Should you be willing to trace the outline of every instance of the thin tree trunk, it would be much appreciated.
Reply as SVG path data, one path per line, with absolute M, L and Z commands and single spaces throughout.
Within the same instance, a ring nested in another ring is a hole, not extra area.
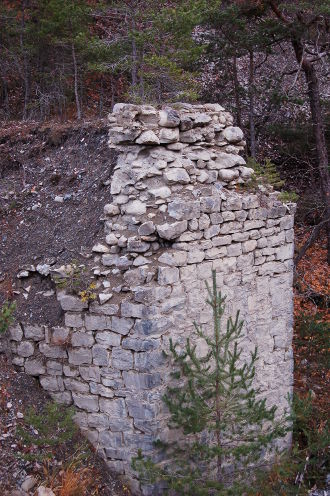
M 254 108 L 254 55 L 252 49 L 249 52 L 249 83 L 248 87 L 249 101 L 249 117 L 250 139 L 250 154 L 254 159 L 256 156 L 256 138 L 255 131 Z
M 133 10 L 132 15 L 132 20 L 131 24 L 132 34 L 132 66 L 131 73 L 132 83 L 132 87 L 135 88 L 136 87 L 138 78 L 137 77 L 137 70 L 138 60 L 136 43 L 135 38 L 135 34 L 134 32 L 136 27 L 135 20 L 135 13 Z
M 304 256 L 307 251 L 314 243 L 317 239 L 321 231 L 329 221 L 330 219 L 326 218 L 313 228 L 313 230 L 311 234 L 305 243 L 301 248 L 298 253 L 294 259 L 294 264 L 296 268 L 300 261 Z
M 71 44 L 72 51 L 72 55 L 74 71 L 74 89 L 76 104 L 77 115 L 77 119 L 80 120 L 81 118 L 81 109 L 79 96 L 78 85 L 78 73 L 76 56 L 74 42 L 73 44 L 73 40 Z
M 144 71 L 143 62 L 144 53 L 143 55 L 143 49 L 141 49 L 140 56 L 140 61 L 139 80 L 139 91 L 140 97 L 142 102 L 144 102 L 145 95 L 144 86 L 144 76 L 143 69 Z
M 312 120 L 312 124 L 317 154 L 318 166 L 320 177 L 322 194 L 325 205 L 325 219 L 328 220 L 326 224 L 327 240 L 327 260 L 330 265 L 330 176 L 328 166 L 328 157 L 322 113 L 319 88 L 319 83 L 314 64 L 304 56 L 303 47 L 301 41 L 293 37 L 292 42 L 298 64 L 301 65 L 304 72 L 308 88 L 308 94 Z
M 215 396 L 216 404 L 216 430 L 215 428 L 217 447 L 219 450 L 217 457 L 217 481 L 221 483 L 222 477 L 222 457 L 220 452 L 221 444 L 221 435 L 220 426 L 221 418 L 220 395 L 220 371 L 219 367 L 220 349 L 220 345 L 219 341 L 220 337 L 220 322 L 218 312 L 218 307 L 217 292 L 216 283 L 217 282 L 213 281 L 213 292 L 214 298 L 213 305 L 213 311 L 215 331 L 216 353 L 215 361 L 216 371 Z
M 236 55 L 234 55 L 233 60 L 233 70 L 234 90 L 235 95 L 236 111 L 236 115 L 237 123 L 238 127 L 242 127 L 241 103 L 240 100 L 240 87 L 238 78 L 237 65 L 237 59 Z
M 23 120 L 26 120 L 28 117 L 28 108 L 30 96 L 29 72 L 28 67 L 28 60 L 26 50 L 24 46 L 25 21 L 25 13 L 26 1 L 24 0 L 22 2 L 22 15 L 21 22 L 20 41 L 20 45 L 22 53 L 23 59 L 23 70 L 24 92 L 24 99 L 23 116 Z

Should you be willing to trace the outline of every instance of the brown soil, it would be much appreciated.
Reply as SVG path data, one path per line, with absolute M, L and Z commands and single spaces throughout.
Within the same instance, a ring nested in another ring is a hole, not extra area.
M 62 313 L 54 297 L 43 295 L 53 288 L 50 279 L 36 275 L 32 278 L 17 280 L 17 272 L 26 265 L 42 263 L 54 263 L 58 265 L 76 260 L 85 264 L 88 260 L 91 247 L 98 238 L 102 239 L 103 225 L 100 219 L 103 212 L 103 206 L 110 201 L 110 181 L 115 161 L 114 155 L 107 146 L 107 124 L 105 120 L 97 120 L 92 122 L 43 125 L 34 123 L 26 124 L 15 124 L 2 128 L 0 135 L 0 306 L 3 301 L 14 297 L 17 303 L 17 318 L 34 323 L 54 325 L 61 323 Z M 61 197 L 62 202 L 55 201 L 55 197 Z

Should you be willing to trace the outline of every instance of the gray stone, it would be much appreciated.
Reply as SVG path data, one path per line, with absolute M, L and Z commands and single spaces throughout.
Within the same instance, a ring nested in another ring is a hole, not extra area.
M 112 320 L 112 325 L 111 330 L 122 335 L 127 335 L 132 327 L 133 327 L 134 321 L 133 319 L 129 318 L 125 318 L 113 317 Z
M 78 407 L 88 412 L 98 412 L 99 410 L 99 401 L 98 396 L 85 394 L 77 393 L 72 393 L 72 396 L 74 404 Z
M 73 378 L 68 378 L 64 379 L 64 384 L 65 386 L 68 390 L 80 393 L 89 393 L 89 385 L 83 382 Z
M 160 340 L 158 339 L 144 339 L 128 338 L 124 338 L 122 342 L 122 347 L 125 349 L 129 349 L 135 351 L 143 352 L 152 351 L 159 348 L 160 344 Z
M 210 239 L 216 236 L 220 233 L 220 226 L 215 224 L 216 225 L 213 225 L 207 229 L 205 230 L 204 235 L 205 239 Z
M 156 319 L 152 319 L 137 320 L 134 326 L 134 332 L 135 334 L 144 336 L 159 335 L 163 334 L 168 329 L 172 326 L 172 321 L 164 317 Z
M 239 127 L 235 127 L 231 126 L 230 127 L 226 127 L 222 133 L 225 139 L 230 143 L 237 143 L 243 140 L 244 135 L 242 131 Z
M 256 249 L 257 245 L 257 241 L 255 240 L 250 240 L 242 243 L 242 249 L 243 253 L 248 253 Z
M 91 394 L 99 395 L 103 397 L 109 398 L 113 398 L 114 396 L 114 392 L 110 388 L 98 383 L 94 382 L 90 382 L 89 386 Z
M 189 175 L 184 169 L 180 168 L 172 168 L 165 172 L 164 175 L 165 180 L 170 184 L 187 184 L 191 181 Z
M 147 252 L 149 250 L 150 244 L 139 239 L 135 237 L 130 237 L 132 238 L 128 238 L 127 245 L 127 250 L 132 252 L 143 253 Z
M 40 378 L 40 383 L 43 389 L 44 389 L 47 391 L 55 392 L 60 390 L 58 379 L 57 377 L 43 376 L 41 377 Z
M 200 203 L 201 211 L 206 213 L 219 212 L 220 210 L 221 205 L 221 201 L 220 197 L 207 197 L 207 196 L 201 198 Z
M 138 232 L 140 236 L 144 236 L 149 235 L 154 233 L 156 229 L 154 223 L 151 221 L 147 221 L 140 226 Z
M 53 359 L 60 358 L 65 358 L 67 357 L 67 353 L 65 349 L 60 346 L 50 345 L 46 343 L 40 343 L 39 345 L 39 349 L 42 354 L 49 358 L 55 358 Z
M 24 365 L 25 371 L 28 375 L 37 376 L 44 374 L 45 374 L 46 370 L 46 369 L 42 360 L 37 358 L 36 359 L 32 359 L 26 360 Z
M 159 139 L 155 133 L 153 131 L 149 130 L 141 133 L 139 137 L 136 139 L 136 143 L 144 145 L 156 145 L 160 143 Z
M 219 179 L 225 182 L 230 182 L 239 177 L 239 171 L 235 169 L 223 169 L 219 171 Z
M 180 116 L 174 109 L 167 107 L 166 108 L 160 111 L 159 114 L 159 126 L 169 128 L 174 128 L 180 125 Z
M 97 344 L 93 346 L 92 351 L 93 359 L 93 363 L 94 365 L 107 366 L 109 365 L 109 354 L 106 347 Z
M 108 331 L 99 331 L 98 333 L 97 331 L 95 338 L 97 343 L 107 347 L 118 346 L 120 345 L 121 339 L 120 335 L 114 332 Z
M 182 234 L 187 228 L 187 223 L 186 219 L 181 221 L 176 222 L 169 224 L 168 223 L 162 224 L 157 226 L 157 231 L 160 237 L 167 240 L 171 240 L 176 238 Z
M 60 303 L 61 306 L 64 311 L 74 311 L 79 312 L 88 307 L 88 304 L 80 299 L 76 297 L 69 295 L 61 295 L 59 299 Z
M 45 337 L 45 332 L 44 327 L 40 326 L 36 326 L 24 324 L 24 335 L 26 339 L 31 339 L 35 341 L 39 341 L 44 339 Z
M 129 370 L 133 368 L 133 356 L 132 352 L 118 347 L 119 348 L 113 348 L 111 357 L 112 359 L 112 365 L 115 369 L 122 370 Z
M 83 322 L 81 314 L 65 312 L 65 325 L 69 327 L 78 328 L 83 326 Z
M 187 254 L 186 252 L 178 251 L 165 251 L 158 259 L 159 262 L 162 263 L 172 266 L 177 266 L 177 267 L 186 265 L 187 259 Z
M 169 216 L 174 218 L 177 220 L 186 220 L 195 219 L 200 216 L 200 205 L 199 201 L 174 200 L 168 204 L 168 212 Z
M 125 372 L 124 370 L 123 375 L 125 386 L 129 389 L 137 391 L 147 389 L 152 389 L 161 385 L 162 381 L 161 374 L 157 372 L 152 374 L 132 372 Z
M 68 351 L 69 359 L 69 363 L 73 365 L 77 365 L 90 364 L 92 363 L 92 353 L 90 349 L 83 348 L 80 348 L 76 349 L 69 349 Z
M 160 143 L 164 144 L 177 142 L 179 139 L 179 129 L 177 128 L 169 129 L 171 128 L 163 128 L 165 129 L 161 129 L 159 135 L 159 139 Z
M 102 315 L 96 315 L 86 314 L 85 319 L 85 324 L 87 331 L 96 330 L 100 331 L 105 330 L 111 330 L 112 322 L 112 321 L 111 317 L 106 316 Z
M 150 191 L 151 195 L 157 198 L 165 199 L 170 197 L 171 195 L 171 191 L 169 187 L 165 186 L 154 189 L 151 189 Z
M 146 214 L 146 204 L 143 202 L 139 200 L 135 200 L 131 202 L 124 206 L 126 214 L 135 215 L 143 215 L 145 212 Z
M 64 345 L 69 343 L 69 337 L 70 331 L 68 328 L 62 327 L 55 327 L 52 329 L 51 338 L 51 342 L 56 345 Z
M 136 353 L 134 357 L 134 369 L 140 372 L 149 372 L 152 370 L 159 370 L 160 367 L 163 366 L 166 360 L 165 354 L 161 351 L 150 351 L 152 352 Z
M 120 398 L 114 399 L 110 399 L 100 398 L 100 402 L 99 403 L 100 407 L 100 411 L 105 413 L 109 415 L 111 417 L 121 418 L 125 418 L 127 414 L 126 409 L 126 407 L 124 399 Z
M 119 309 L 119 305 L 117 304 L 106 304 L 100 305 L 96 302 L 95 301 L 90 305 L 89 309 L 91 313 L 93 313 L 110 316 L 115 315 L 118 313 Z
M 33 355 L 34 353 L 34 345 L 32 342 L 26 341 L 21 341 L 17 348 L 17 352 L 19 356 L 24 357 L 29 357 Z
M 10 340 L 17 341 L 21 341 L 23 337 L 23 333 L 22 328 L 20 324 L 15 324 L 17 325 L 10 326 L 9 329 L 9 334 Z
M 72 334 L 71 339 L 71 343 L 73 347 L 78 347 L 82 346 L 91 347 L 94 343 L 95 341 L 93 335 L 89 333 L 77 331 Z
M 100 367 L 98 366 L 90 365 L 92 366 L 80 366 L 79 368 L 79 372 L 82 378 L 87 381 L 98 382 L 100 382 L 101 375 L 100 371 Z
M 104 207 L 104 211 L 105 215 L 114 216 L 119 214 L 120 212 L 119 208 L 117 205 L 111 204 L 106 204 Z
M 179 270 L 175 267 L 159 267 L 158 272 L 158 283 L 161 285 L 165 285 L 172 284 L 178 282 L 179 278 Z

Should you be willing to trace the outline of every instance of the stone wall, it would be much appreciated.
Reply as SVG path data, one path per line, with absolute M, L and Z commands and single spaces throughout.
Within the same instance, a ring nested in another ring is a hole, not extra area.
M 168 348 L 170 338 L 183 344 L 192 331 L 194 319 L 207 330 L 212 328 L 212 315 L 206 304 L 205 280 L 210 280 L 212 269 L 216 270 L 218 285 L 227 297 L 227 315 L 239 309 L 244 320 L 243 359 L 258 345 L 260 357 L 255 380 L 271 404 L 277 404 L 280 413 L 286 405 L 285 396 L 291 391 L 293 378 L 292 339 L 292 299 L 293 205 L 284 205 L 277 200 L 277 194 L 262 186 L 252 193 L 247 185 L 252 173 L 239 153 L 245 146 L 241 129 L 232 126 L 232 117 L 217 104 L 195 105 L 177 104 L 159 111 L 155 107 L 118 104 L 110 116 L 110 146 L 120 152 L 111 185 L 112 202 L 104 206 L 105 239 L 94 246 L 94 274 L 97 281 L 98 300 L 88 303 L 61 290 L 57 295 L 65 315 L 65 326 L 49 329 L 42 325 L 30 326 L 20 322 L 9 330 L 14 363 L 30 374 L 39 377 L 41 385 L 57 400 L 77 407 L 77 421 L 112 469 L 132 479 L 130 460 L 140 447 L 146 453 L 153 451 L 153 441 L 158 437 L 167 438 L 166 413 L 161 399 L 169 382 L 170 367 L 162 352 Z

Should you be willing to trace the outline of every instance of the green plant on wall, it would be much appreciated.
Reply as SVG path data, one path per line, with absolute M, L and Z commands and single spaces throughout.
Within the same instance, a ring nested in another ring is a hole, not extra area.
M 5 333 L 11 324 L 14 320 L 14 313 L 16 308 L 16 304 L 14 303 L 5 302 L 1 309 L 0 310 L 0 335 Z
M 207 285 L 208 296 L 207 303 L 213 311 L 213 330 L 211 335 L 203 331 L 202 327 L 195 322 L 195 337 L 205 343 L 207 351 L 203 356 L 199 356 L 197 344 L 188 339 L 183 350 L 179 351 L 178 345 L 171 342 L 170 351 L 174 366 L 173 378 L 174 384 L 169 388 L 163 399 L 170 413 L 169 427 L 181 433 L 179 440 L 168 444 L 158 442 L 160 463 L 144 457 L 141 451 L 132 466 L 138 471 L 143 482 L 151 484 L 163 483 L 169 494 L 188 495 L 242 495 L 250 484 L 249 480 L 257 465 L 267 465 L 271 452 L 275 450 L 276 440 L 285 436 L 288 431 L 290 423 L 287 414 L 276 419 L 276 406 L 268 407 L 265 400 L 260 397 L 259 390 L 254 389 L 255 366 L 258 359 L 257 348 L 246 362 L 242 358 L 238 342 L 242 336 L 243 322 L 236 313 L 235 318 L 229 317 L 226 324 L 222 325 L 222 320 L 225 310 L 225 297 L 217 291 L 215 270 L 213 272 L 212 287 Z
M 294 192 L 289 192 L 282 189 L 286 183 L 281 178 L 279 173 L 276 168 L 276 165 L 269 159 L 265 160 L 264 164 L 259 163 L 257 160 L 252 157 L 248 157 L 247 162 L 247 166 L 253 169 L 254 173 L 248 185 L 250 187 L 257 188 L 258 185 L 268 185 L 276 190 L 280 190 L 280 194 L 278 195 L 278 199 L 284 203 L 289 202 L 296 202 L 298 199 L 298 195 Z
M 96 283 L 93 281 L 86 286 L 86 280 L 87 276 L 86 271 L 86 267 L 83 265 L 79 265 L 78 261 L 74 260 L 72 262 L 64 267 L 60 274 L 54 276 L 54 281 L 56 285 L 59 289 L 63 289 L 71 294 L 78 295 L 82 301 L 87 302 L 95 300 L 97 296 L 95 292 L 96 287 Z

